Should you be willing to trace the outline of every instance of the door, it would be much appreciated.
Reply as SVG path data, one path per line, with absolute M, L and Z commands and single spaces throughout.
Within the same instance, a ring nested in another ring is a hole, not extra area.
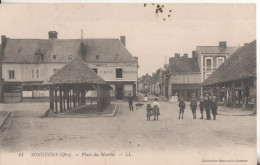
M 118 100 L 122 100 L 123 98 L 123 94 L 124 88 L 123 84 L 116 84 L 115 89 L 116 87 L 116 99 Z

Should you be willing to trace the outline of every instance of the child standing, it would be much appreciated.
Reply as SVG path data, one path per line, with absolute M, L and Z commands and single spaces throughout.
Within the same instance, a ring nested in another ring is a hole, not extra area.
M 196 114 L 197 106 L 197 102 L 195 94 L 193 94 L 191 100 L 190 106 L 192 111 L 193 117 L 193 119 L 196 119 Z
M 148 104 L 146 109 L 147 111 L 147 122 L 149 120 L 150 122 L 150 118 L 152 110 L 152 109 L 150 104 Z
M 211 104 L 211 108 L 213 116 L 214 117 L 213 120 L 216 120 L 216 116 L 218 107 L 216 96 L 213 96 L 213 99 Z
M 179 115 L 179 120 L 181 116 L 182 113 L 182 118 L 183 120 L 183 116 L 185 108 L 185 102 L 183 101 L 183 97 L 180 97 L 179 106 L 180 110 Z

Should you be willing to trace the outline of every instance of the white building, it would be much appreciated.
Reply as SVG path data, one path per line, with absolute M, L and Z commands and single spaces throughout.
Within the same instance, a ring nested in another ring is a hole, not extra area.
M 1 63 L 2 65 L 0 70 L 2 74 L 0 78 L 4 79 L 2 94 L 5 102 L 16 102 L 30 100 L 30 101 L 48 98 L 48 90 L 40 85 L 54 73 L 77 56 L 81 56 L 84 61 L 106 81 L 114 88 L 111 92 L 111 98 L 124 99 L 130 93 L 136 95 L 137 88 L 138 66 L 138 59 L 132 56 L 125 46 L 125 37 L 121 35 L 120 39 L 58 39 L 58 33 L 55 31 L 49 31 L 49 39 L 12 39 L 2 36 L 2 46 Z

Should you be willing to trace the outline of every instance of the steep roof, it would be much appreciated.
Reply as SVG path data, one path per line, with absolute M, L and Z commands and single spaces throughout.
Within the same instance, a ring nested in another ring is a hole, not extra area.
M 70 61 L 69 57 L 75 58 L 77 56 L 81 55 L 81 39 L 9 39 L 8 37 L 6 46 L 4 51 L 3 62 L 6 63 L 35 63 L 37 59 L 35 55 L 36 52 L 40 52 L 44 55 L 44 59 L 43 63 L 66 63 Z M 85 54 L 84 61 L 89 62 L 131 62 L 136 61 L 135 59 L 121 42 L 119 39 L 83 39 Z M 98 54 L 99 58 L 96 58 Z M 56 58 L 53 56 L 56 55 Z
M 256 40 L 240 48 L 229 57 L 221 66 L 210 75 L 208 79 L 205 80 L 202 84 L 202 86 L 221 83 L 231 81 L 248 78 L 252 77 L 256 77 Z
M 183 56 L 181 57 L 176 57 L 170 58 L 169 64 L 170 66 L 169 65 L 170 69 L 170 72 L 174 74 L 185 73 L 200 72 L 199 66 L 197 58 L 188 58 Z
M 77 57 L 71 61 L 58 71 L 49 78 L 49 80 L 45 81 L 44 84 L 69 84 L 76 83 L 74 84 L 83 83 L 92 83 L 105 84 L 107 83 L 90 68 L 88 66 L 80 57 Z

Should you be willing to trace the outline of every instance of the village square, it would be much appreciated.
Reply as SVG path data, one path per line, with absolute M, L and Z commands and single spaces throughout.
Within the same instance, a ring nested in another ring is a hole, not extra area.
M 179 164 L 192 164 L 224 162 L 234 163 L 243 162 L 250 164 L 256 164 L 256 127 L 257 123 L 256 68 L 256 38 L 249 37 L 244 40 L 239 40 L 239 45 L 230 45 L 226 40 L 211 39 L 216 44 L 209 44 L 206 39 L 202 41 L 192 40 L 192 49 L 182 53 L 176 52 L 169 52 L 169 57 L 161 55 L 153 56 L 146 61 L 147 55 L 134 54 L 132 50 L 139 45 L 125 35 L 114 37 L 87 37 L 88 32 L 80 29 L 77 37 L 69 37 L 63 32 L 54 29 L 47 31 L 42 31 L 47 37 L 34 37 L 35 35 L 20 38 L 1 32 L 0 61 L 0 147 L 1 156 L 0 162 L 8 162 L 8 154 L 16 154 L 15 160 L 24 155 L 35 157 L 42 155 L 57 155 L 56 151 L 62 151 L 68 153 L 69 157 L 87 157 L 97 152 L 102 156 L 110 156 L 109 160 L 114 156 L 122 156 L 124 160 L 128 157 L 136 158 L 128 161 L 146 160 L 146 164 L 151 164 L 162 161 L 166 165 L 175 160 Z M 156 14 L 166 9 L 163 4 L 148 4 L 156 7 Z M 158 59 L 164 61 L 155 69 L 152 63 Z M 163 18 L 164 22 L 172 16 L 169 14 L 167 19 Z M 140 5 L 147 8 L 147 4 Z M 152 154 L 158 156 L 150 158 Z M 169 13 L 173 11 L 168 9 Z

